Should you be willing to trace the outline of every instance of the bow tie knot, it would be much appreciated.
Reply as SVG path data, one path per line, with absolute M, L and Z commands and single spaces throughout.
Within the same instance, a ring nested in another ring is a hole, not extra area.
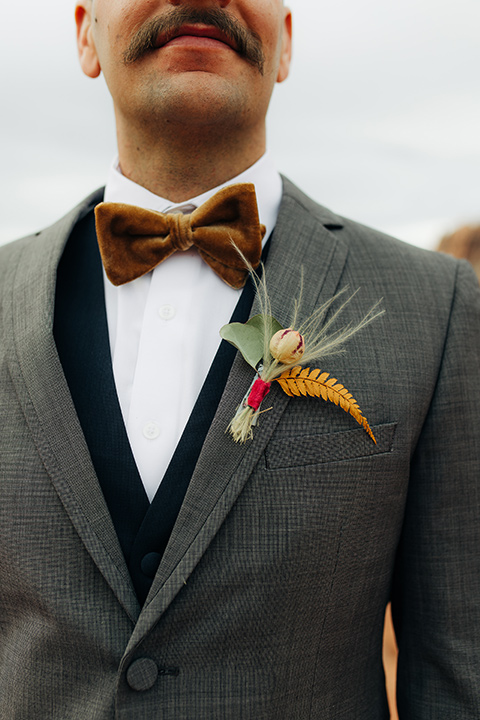
M 186 251 L 194 245 L 194 238 L 191 221 L 191 216 L 178 211 L 167 214 L 166 216 L 168 224 L 169 236 L 173 247 L 178 251 Z
M 230 286 L 237 289 L 244 287 L 250 267 L 257 268 L 261 257 L 262 239 L 266 228 L 259 222 L 255 191 L 253 184 L 238 184 L 223 188 L 189 215 L 179 212 L 161 213 L 121 203 L 100 203 L 95 209 L 97 237 L 100 251 L 107 276 L 114 285 L 122 285 L 144 275 L 177 251 L 185 251 L 194 246 L 204 261 Z

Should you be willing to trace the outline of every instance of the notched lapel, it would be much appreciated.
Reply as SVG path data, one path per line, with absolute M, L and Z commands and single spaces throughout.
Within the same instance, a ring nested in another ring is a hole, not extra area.
M 97 479 L 57 352 L 52 331 L 57 266 L 67 239 L 75 222 L 85 209 L 100 198 L 94 193 L 85 203 L 23 247 L 18 263 L 22 272 L 12 274 L 5 288 L 4 318 L 8 345 L 6 349 L 10 371 L 25 416 L 40 456 L 55 488 L 71 520 L 90 554 L 131 618 L 137 618 L 139 608 L 114 528 Z
M 184 584 L 215 536 L 264 451 L 288 403 L 288 397 L 275 385 L 262 407 L 273 406 L 261 419 L 254 432 L 254 439 L 242 445 L 236 444 L 225 431 L 238 405 L 253 379 L 253 371 L 237 353 L 220 403 L 198 461 L 169 542 L 131 643 L 131 648 L 166 608 Z M 332 297 L 337 291 L 348 252 L 346 245 L 326 228 L 342 227 L 341 221 L 333 214 L 316 206 L 285 179 L 283 201 L 266 263 L 266 275 L 273 314 L 282 325 L 287 326 L 293 309 L 293 299 L 299 295 L 303 267 L 304 281 L 301 309 L 302 317 L 308 317 L 318 304 Z M 256 314 L 261 310 L 256 299 L 251 314 Z

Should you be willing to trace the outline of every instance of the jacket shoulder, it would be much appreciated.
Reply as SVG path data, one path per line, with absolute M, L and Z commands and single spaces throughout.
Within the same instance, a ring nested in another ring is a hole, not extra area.
M 43 246 L 45 242 L 49 245 L 59 242 L 64 244 L 75 224 L 97 204 L 102 201 L 104 189 L 99 188 L 88 196 L 56 222 L 42 230 L 16 240 L 0 247 L 0 286 L 27 254 L 33 253 L 37 255 L 40 264 L 42 258 Z
M 291 204 L 290 211 L 295 206 L 297 212 L 305 212 L 313 216 L 319 221 L 340 241 L 347 245 L 349 254 L 349 264 L 354 264 L 357 268 L 368 267 L 372 276 L 383 276 L 388 280 L 401 282 L 401 278 L 416 278 L 419 283 L 428 278 L 428 285 L 434 285 L 447 279 L 454 280 L 461 266 L 467 269 L 467 274 L 470 274 L 470 265 L 464 261 L 436 251 L 423 249 L 391 236 L 331 211 L 313 200 L 287 179 L 283 177 L 284 187 L 284 202 Z

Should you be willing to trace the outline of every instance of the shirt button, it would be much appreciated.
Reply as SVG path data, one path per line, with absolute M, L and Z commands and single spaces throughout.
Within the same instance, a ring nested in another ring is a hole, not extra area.
M 176 314 L 176 310 L 174 306 L 170 304 L 164 304 L 158 309 L 158 313 L 161 319 L 168 321 L 174 318 Z
M 146 423 L 143 428 L 143 433 L 144 437 L 148 439 L 153 440 L 159 437 L 161 430 L 160 426 L 155 422 L 151 421 Z

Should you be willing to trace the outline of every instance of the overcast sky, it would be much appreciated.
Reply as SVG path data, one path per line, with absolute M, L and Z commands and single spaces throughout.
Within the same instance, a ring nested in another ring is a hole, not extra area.
M 480 0 L 338 0 L 334 3 L 317 0 L 290 0 L 295 22 L 293 67 L 289 80 L 277 88 L 268 118 L 269 145 L 281 170 L 321 203 L 339 212 L 425 247 L 433 247 L 440 236 L 466 222 L 480 222 Z M 113 117 L 110 100 L 103 80 L 92 81 L 82 75 L 77 63 L 73 17 L 74 0 L 24 1 L 3 6 L 0 33 L 1 98 L 1 202 L 0 243 L 38 229 L 57 218 L 103 182 L 115 150 Z

